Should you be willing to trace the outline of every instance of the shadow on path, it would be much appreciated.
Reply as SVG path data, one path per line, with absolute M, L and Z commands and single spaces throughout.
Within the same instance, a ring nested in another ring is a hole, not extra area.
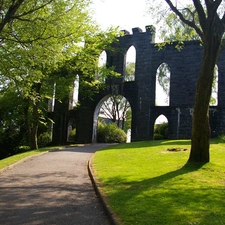
M 0 175 L 0 224 L 9 225 L 44 225 L 42 224 L 51 225 L 71 225 L 108 225 L 109 223 L 96 196 L 87 173 L 86 164 L 89 159 L 96 150 L 105 147 L 105 145 L 92 145 L 76 147 L 70 147 L 63 150 L 53 151 L 43 155 L 32 158 L 1 174 Z

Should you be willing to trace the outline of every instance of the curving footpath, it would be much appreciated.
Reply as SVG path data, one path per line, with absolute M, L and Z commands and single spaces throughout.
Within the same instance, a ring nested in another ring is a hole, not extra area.
M 97 225 L 109 225 L 110 222 L 94 191 L 88 175 L 87 166 L 87 162 L 91 157 L 95 151 L 107 146 L 104 144 L 95 144 L 93 145 L 87 145 L 76 147 L 71 147 L 60 150 L 52 151 L 48 153 L 32 157 L 1 173 L 0 174 L 0 224 L 9 225 Z

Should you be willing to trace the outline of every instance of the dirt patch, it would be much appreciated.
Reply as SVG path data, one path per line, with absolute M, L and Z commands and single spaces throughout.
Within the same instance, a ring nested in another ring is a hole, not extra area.
M 185 148 L 168 148 L 167 151 L 176 152 L 182 151 L 186 151 L 189 149 Z

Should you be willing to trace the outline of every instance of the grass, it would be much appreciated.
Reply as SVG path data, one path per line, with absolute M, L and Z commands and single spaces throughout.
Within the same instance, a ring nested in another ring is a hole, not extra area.
M 170 152 L 166 149 L 176 147 L 190 149 L 190 141 L 186 140 L 178 141 L 161 141 L 141 142 L 112 146 L 108 149 L 97 151 L 92 161 L 92 166 L 101 189 L 105 194 L 110 207 L 118 216 L 124 225 L 175 225 L 214 225 L 225 224 L 225 204 L 224 200 L 225 192 L 225 144 L 219 143 L 214 140 L 211 145 L 211 162 L 202 166 L 186 164 L 190 151 Z
M 45 152 L 58 148 L 59 147 L 44 147 L 46 148 L 41 148 L 37 150 L 26 151 L 26 152 L 14 155 L 10 157 L 0 160 L 0 169 L 2 169 L 11 165 L 27 157 Z

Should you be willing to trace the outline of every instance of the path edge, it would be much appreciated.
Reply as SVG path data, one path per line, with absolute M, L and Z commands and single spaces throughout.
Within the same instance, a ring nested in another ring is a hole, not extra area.
M 41 156 L 48 153 L 52 151 L 55 151 L 63 149 L 63 148 L 60 147 L 60 148 L 55 147 L 57 148 L 49 150 L 39 153 L 29 156 L 25 157 L 26 158 L 21 159 L 16 162 L 5 167 L 1 169 L 0 170 L 0 174 L 4 173 L 5 171 L 9 170 L 26 161 L 35 157 Z
M 97 184 L 96 179 L 94 177 L 93 172 L 91 167 L 92 165 L 92 160 L 94 156 L 94 154 L 88 161 L 87 165 L 88 173 L 90 178 L 96 194 L 99 199 L 100 203 L 102 204 L 103 208 L 109 219 L 111 225 L 122 225 L 122 224 L 119 220 L 115 214 L 108 205 L 106 199 L 106 198 L 102 192 L 101 191 Z
M 38 153 L 30 156 L 28 156 L 16 162 L 5 167 L 1 169 L 0 170 L 0 174 L 4 173 L 4 172 L 13 168 L 21 164 L 26 161 L 38 156 L 39 156 L 49 153 L 49 151 L 45 151 L 47 152 Z

